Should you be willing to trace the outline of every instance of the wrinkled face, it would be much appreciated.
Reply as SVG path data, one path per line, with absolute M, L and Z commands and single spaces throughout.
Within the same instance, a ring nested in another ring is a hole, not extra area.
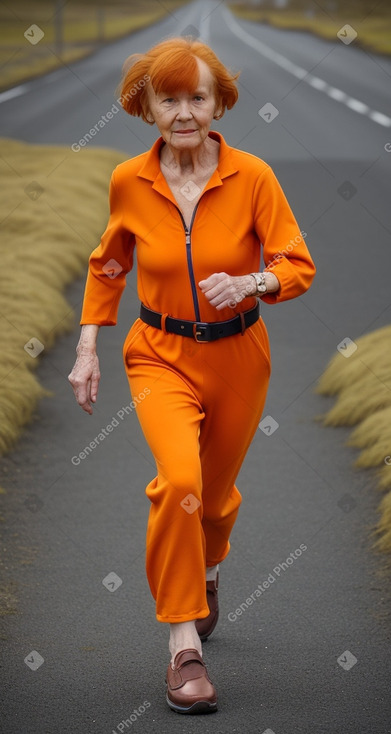
M 199 70 L 199 78 L 197 88 L 192 94 L 185 90 L 172 95 L 163 92 L 156 94 L 150 83 L 147 88 L 149 107 L 148 119 L 153 119 L 157 126 L 165 142 L 172 147 L 178 150 L 198 147 L 207 138 L 216 108 L 216 102 L 214 92 L 214 79 L 208 66 L 203 60 L 196 58 Z

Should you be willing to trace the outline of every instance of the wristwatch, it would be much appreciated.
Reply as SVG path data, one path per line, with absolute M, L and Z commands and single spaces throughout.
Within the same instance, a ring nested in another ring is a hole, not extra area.
M 257 287 L 256 288 L 256 295 L 260 294 L 261 295 L 265 294 L 267 291 L 266 281 L 264 273 L 251 273 L 251 274 L 254 278 L 256 282 Z

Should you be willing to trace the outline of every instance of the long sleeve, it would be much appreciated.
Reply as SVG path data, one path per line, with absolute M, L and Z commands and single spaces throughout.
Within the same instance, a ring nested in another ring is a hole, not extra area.
M 283 191 L 272 169 L 268 166 L 258 179 L 254 191 L 254 197 L 253 201 L 255 229 L 263 248 L 263 256 L 266 272 L 274 272 L 280 283 L 280 287 L 278 291 L 261 296 L 262 300 L 271 304 L 297 297 L 304 293 L 310 286 L 315 275 L 316 269 L 295 218 Z
M 89 259 L 89 265 L 85 288 L 80 324 L 116 325 L 117 321 L 117 314 L 121 296 L 126 284 L 126 274 L 133 268 L 133 254 L 135 243 L 135 237 L 123 224 L 123 218 L 125 202 L 121 200 L 120 194 L 116 187 L 114 170 L 111 178 L 109 192 L 110 216 L 106 229 L 101 238 L 100 244 L 92 252 Z

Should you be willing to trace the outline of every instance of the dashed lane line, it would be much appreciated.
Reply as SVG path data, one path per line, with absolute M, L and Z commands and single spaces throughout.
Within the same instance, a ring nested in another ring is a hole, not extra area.
M 297 78 L 305 82 L 318 91 L 322 92 L 335 101 L 343 104 L 353 111 L 359 114 L 365 115 L 374 122 L 384 127 L 391 127 L 391 118 L 381 112 L 372 109 L 365 103 L 348 95 L 342 90 L 329 84 L 324 80 L 312 74 L 302 67 L 296 64 L 286 57 L 271 48 L 241 28 L 227 8 L 223 8 L 223 13 L 226 23 L 230 30 L 235 35 L 247 45 L 251 47 L 259 53 L 273 62 L 283 69 Z

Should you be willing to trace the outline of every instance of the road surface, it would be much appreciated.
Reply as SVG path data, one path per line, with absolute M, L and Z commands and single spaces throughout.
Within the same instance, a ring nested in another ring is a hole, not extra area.
M 144 569 L 145 528 L 149 506 L 143 490 L 154 474 L 154 464 L 133 412 L 121 355 L 123 339 L 138 314 L 135 271 L 129 275 L 116 328 L 100 329 L 98 346 L 102 373 L 98 402 L 92 418 L 80 411 L 66 379 L 73 364 L 78 328 L 41 359 L 39 380 L 56 395 L 41 402 L 37 421 L 3 462 L 2 483 L 9 493 L 5 544 L 13 549 L 12 573 L 17 589 L 19 614 L 7 619 L 2 647 L 2 732 L 105 734 L 124 731 L 170 733 L 277 734 L 384 734 L 391 732 L 389 599 L 386 580 L 378 576 L 382 561 L 371 552 L 369 533 L 377 518 L 373 475 L 352 470 L 356 452 L 344 446 L 349 430 L 324 428 L 313 420 L 334 402 L 314 394 L 315 383 L 340 342 L 388 324 L 391 316 L 389 175 L 391 162 L 390 60 L 359 49 L 346 35 L 329 42 L 301 32 L 284 31 L 235 19 L 221 3 L 200 0 L 180 9 L 156 25 L 102 48 L 94 56 L 0 95 L 1 135 L 33 142 L 69 145 L 69 156 L 79 155 L 72 149 L 114 104 L 122 62 L 130 53 L 141 52 L 165 37 L 191 32 L 200 35 L 233 70 L 241 70 L 239 103 L 215 125 L 231 145 L 256 154 L 272 165 L 288 197 L 319 271 L 312 287 L 301 299 L 261 308 L 272 346 L 272 376 L 265 414 L 278 423 L 278 430 L 255 435 L 238 481 L 244 499 L 232 539 L 232 551 L 221 568 L 221 620 L 212 638 L 204 645 L 204 655 L 219 696 L 219 713 L 209 717 L 180 717 L 169 710 L 164 699 L 164 675 L 168 659 L 166 626 L 157 623 Z M 130 157 L 148 149 L 156 138 L 157 130 L 119 111 L 88 144 L 125 150 Z M 73 460 L 115 416 L 119 424 L 86 459 Z M 70 287 L 67 296 L 79 316 L 85 277 Z M 257 588 L 263 591 L 251 604 L 248 600 Z

